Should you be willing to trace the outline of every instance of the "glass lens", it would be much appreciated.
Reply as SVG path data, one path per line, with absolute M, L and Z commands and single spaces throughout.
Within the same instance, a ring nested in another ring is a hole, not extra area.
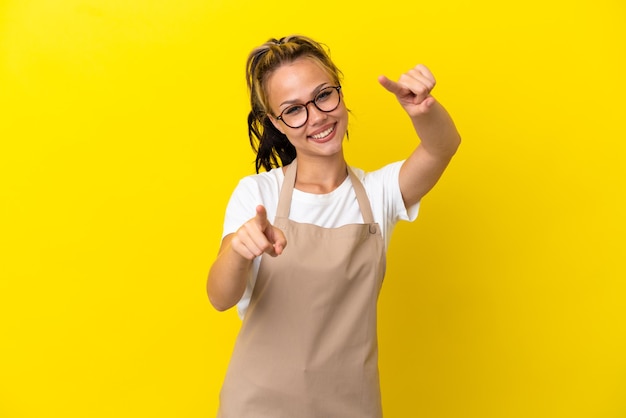
M 307 108 L 303 105 L 293 105 L 288 107 L 283 111 L 282 116 L 283 121 L 290 127 L 299 127 L 305 124 L 308 116 Z
M 329 112 L 335 109 L 338 105 L 340 96 L 338 90 L 334 87 L 328 87 L 323 89 L 319 92 L 315 98 L 314 103 L 319 109 L 325 112 Z

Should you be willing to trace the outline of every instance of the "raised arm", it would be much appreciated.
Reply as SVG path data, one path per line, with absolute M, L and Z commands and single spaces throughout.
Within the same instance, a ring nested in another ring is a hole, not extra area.
M 237 232 L 224 237 L 218 255 L 209 272 L 207 283 L 207 292 L 211 303 L 218 311 L 223 311 L 235 305 L 241 298 L 245 290 L 252 263 L 256 257 L 266 253 L 272 256 L 276 256 L 281 254 L 286 245 L 286 240 L 282 231 L 275 227 L 268 221 L 266 210 L 262 205 L 256 207 L 256 215 L 237 230 Z
M 437 182 L 445 170 L 460 144 L 461 139 L 452 119 L 446 110 L 431 94 L 436 82 L 434 77 L 427 67 L 420 64 L 402 75 L 397 82 L 391 80 L 384 76 L 379 77 L 380 84 L 387 90 L 395 95 L 401 105 L 409 116 L 421 142 L 406 160 L 400 171 L 400 187 L 405 205 L 408 208 L 418 202 Z

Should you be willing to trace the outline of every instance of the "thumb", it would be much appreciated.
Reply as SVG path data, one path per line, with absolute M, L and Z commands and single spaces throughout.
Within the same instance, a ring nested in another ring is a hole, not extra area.
M 431 107 L 435 104 L 436 101 L 434 97 L 430 95 L 426 97 L 421 103 L 424 108 L 427 109 Z
M 282 254 L 287 244 L 287 241 L 283 231 L 276 227 L 272 227 L 273 232 L 272 233 L 272 239 L 271 239 L 275 255 L 279 255 Z

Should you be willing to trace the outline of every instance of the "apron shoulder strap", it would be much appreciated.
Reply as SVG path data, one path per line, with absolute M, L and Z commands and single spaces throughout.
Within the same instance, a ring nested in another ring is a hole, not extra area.
M 286 169 L 280 193 L 276 217 L 279 218 L 288 218 L 291 205 L 291 199 L 295 182 L 297 167 L 297 159 L 294 159 Z M 374 220 L 371 206 L 364 187 L 362 183 L 355 174 L 352 169 L 348 166 L 348 173 L 354 190 L 356 195 L 363 219 L 365 224 L 373 224 Z
M 278 218 L 288 218 L 289 213 L 290 211 L 292 194 L 295 183 L 295 180 L 297 168 L 297 159 L 294 159 L 291 163 L 286 169 L 280 193 L 279 198 L 276 216 Z
M 361 211 L 363 219 L 365 224 L 370 224 L 374 223 L 374 220 L 370 202 L 368 198 L 364 187 L 362 183 L 358 178 L 351 168 L 348 165 L 348 171 Z

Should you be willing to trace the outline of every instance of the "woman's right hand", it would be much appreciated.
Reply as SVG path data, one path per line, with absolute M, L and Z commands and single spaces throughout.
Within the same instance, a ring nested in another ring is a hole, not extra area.
M 231 247 L 236 253 L 249 260 L 266 253 L 273 257 L 282 254 L 287 243 L 284 233 L 279 229 L 275 227 L 268 221 L 265 207 L 261 205 L 256 207 L 256 215 L 239 228 L 233 237 L 231 243 Z

